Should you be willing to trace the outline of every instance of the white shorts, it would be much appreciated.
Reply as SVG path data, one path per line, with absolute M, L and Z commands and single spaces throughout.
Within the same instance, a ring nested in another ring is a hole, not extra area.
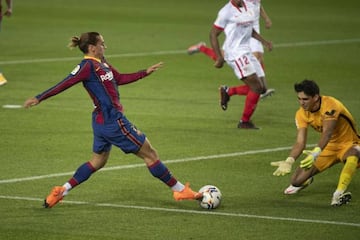
M 227 62 L 230 67 L 234 70 L 234 72 L 238 79 L 242 79 L 255 73 L 256 73 L 258 77 L 264 77 L 265 75 L 260 63 L 259 62 L 255 56 L 251 53 L 246 53 L 233 60 Z
M 252 38 L 250 40 L 250 46 L 251 50 L 253 53 L 256 52 L 264 53 L 264 48 L 260 41 L 256 40 L 258 39 Z

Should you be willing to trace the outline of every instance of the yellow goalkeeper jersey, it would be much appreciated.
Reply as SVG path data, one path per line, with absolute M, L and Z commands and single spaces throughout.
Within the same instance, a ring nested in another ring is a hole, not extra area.
M 332 120 L 337 120 L 336 126 L 329 142 L 329 144 L 334 143 L 338 144 L 351 142 L 356 143 L 360 143 L 360 138 L 355 121 L 353 117 L 346 107 L 338 100 L 333 97 L 329 96 L 321 96 L 321 100 L 320 109 L 315 112 L 306 111 L 301 107 L 296 113 L 295 119 L 297 128 L 308 128 L 309 125 L 318 132 L 322 132 L 323 125 L 323 121 Z

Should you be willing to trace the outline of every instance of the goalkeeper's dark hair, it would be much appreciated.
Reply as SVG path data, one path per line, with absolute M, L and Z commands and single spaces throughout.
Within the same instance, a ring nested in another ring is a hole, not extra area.
M 319 87 L 316 83 L 315 81 L 306 79 L 299 83 L 295 83 L 294 85 L 294 88 L 297 93 L 302 92 L 304 92 L 306 95 L 314 97 L 316 95 L 320 95 L 320 91 Z
M 88 52 L 88 46 L 91 45 L 96 45 L 100 38 L 99 39 L 100 34 L 97 32 L 85 32 L 87 33 L 82 33 L 80 37 L 75 36 L 71 38 L 71 41 L 68 46 L 71 48 L 74 48 L 78 46 L 81 51 L 85 54 L 89 53 Z

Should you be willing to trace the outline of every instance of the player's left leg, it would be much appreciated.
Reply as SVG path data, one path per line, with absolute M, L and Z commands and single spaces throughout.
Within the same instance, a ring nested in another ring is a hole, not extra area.
M 202 197 L 202 193 L 194 192 L 190 187 L 188 182 L 184 185 L 174 177 L 167 167 L 160 160 L 157 152 L 151 145 L 148 139 L 146 139 L 143 145 L 140 149 L 136 154 L 139 157 L 143 159 L 149 170 L 152 175 L 160 180 L 173 190 L 173 196 L 175 200 L 183 200 L 187 199 L 190 200 L 194 199 L 198 199 Z
M 313 177 L 318 174 L 324 171 L 335 164 L 339 162 L 337 155 L 337 148 L 333 146 L 327 145 L 328 146 L 324 149 L 311 168 L 307 170 L 300 168 L 300 166 L 297 167 L 291 178 L 291 184 L 284 190 L 284 194 L 294 194 L 305 188 L 310 185 L 313 181 Z
M 345 195 L 345 192 L 349 185 L 359 165 L 359 158 L 360 152 L 359 147 L 351 147 L 353 148 L 349 149 L 345 155 L 345 163 L 341 172 L 340 175 L 336 191 L 333 194 L 332 200 L 331 201 L 331 205 L 336 206 L 340 206 L 347 203 L 351 200 L 351 193 L 346 193 Z
M 259 62 L 263 71 L 265 72 L 264 56 L 263 52 L 263 48 L 261 45 L 261 48 L 255 48 L 259 50 L 253 52 L 253 54 Z M 275 89 L 267 87 L 267 83 L 265 77 L 264 75 L 264 77 L 260 77 L 263 82 L 266 88 L 266 92 L 261 94 L 260 99 L 263 99 L 269 96 L 272 96 L 273 93 L 275 93 Z
M 268 88 L 267 86 L 267 82 L 265 76 L 261 77 L 259 77 L 260 80 L 265 87 L 266 91 L 260 95 L 260 99 L 264 99 L 269 96 L 273 96 L 271 95 L 275 93 L 275 89 L 271 88 Z

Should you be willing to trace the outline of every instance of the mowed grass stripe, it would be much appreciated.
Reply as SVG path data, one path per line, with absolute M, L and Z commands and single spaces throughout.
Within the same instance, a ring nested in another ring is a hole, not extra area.
M 360 42 L 360 39 L 345 39 L 341 40 L 333 40 L 311 41 L 302 42 L 288 43 L 284 43 L 274 44 L 274 48 L 302 47 L 303 46 L 315 46 L 324 45 L 343 44 L 356 43 Z M 168 55 L 185 54 L 187 50 L 170 50 L 166 51 L 147 52 L 139 53 L 132 53 L 116 54 L 106 55 L 107 58 L 115 58 L 138 57 L 150 56 L 163 55 Z M 66 57 L 62 58 L 28 59 L 21 60 L 5 61 L 0 61 L 0 65 L 28 64 L 39 63 L 53 62 L 57 62 L 74 61 L 79 59 L 79 57 Z
M 201 210 L 188 210 L 182 209 L 164 208 L 143 206 L 129 205 L 118 204 L 100 203 L 94 203 L 82 201 L 68 201 L 64 200 L 62 203 L 77 205 L 88 205 L 97 207 L 110 208 L 120 208 L 141 210 L 152 211 L 156 211 L 178 213 L 193 214 L 206 215 L 210 215 L 228 217 L 248 218 L 275 221 L 279 221 L 298 222 L 314 224 L 337 225 L 345 226 L 360 227 L 360 223 L 343 222 L 322 220 L 312 219 L 292 218 L 271 216 L 259 215 L 248 214 L 236 213 L 225 212 Z M 12 196 L 8 196 L 0 195 L 0 199 L 14 200 L 27 201 L 35 201 L 42 202 L 45 200 L 38 198 L 26 197 Z
M 162 161 L 167 164 L 189 162 L 194 161 L 207 160 L 223 158 L 234 157 L 248 155 L 265 153 L 282 151 L 292 149 L 289 145 L 288 147 L 282 147 L 266 149 L 259 150 L 255 150 L 240 152 L 220 154 L 215 155 L 201 156 L 192 157 L 179 159 L 169 160 Z M 11 183 L 15 183 L 29 181 L 37 180 L 41 179 L 57 177 L 66 176 L 72 175 L 75 172 L 65 172 L 63 173 L 58 173 L 43 175 L 26 177 L 20 178 L 6 179 L 0 180 L 0 184 Z M 105 167 L 99 171 L 110 171 L 126 169 L 136 168 L 145 166 L 143 162 L 139 164 L 121 165 L 122 166 Z M 308 146 L 313 146 L 312 144 Z

